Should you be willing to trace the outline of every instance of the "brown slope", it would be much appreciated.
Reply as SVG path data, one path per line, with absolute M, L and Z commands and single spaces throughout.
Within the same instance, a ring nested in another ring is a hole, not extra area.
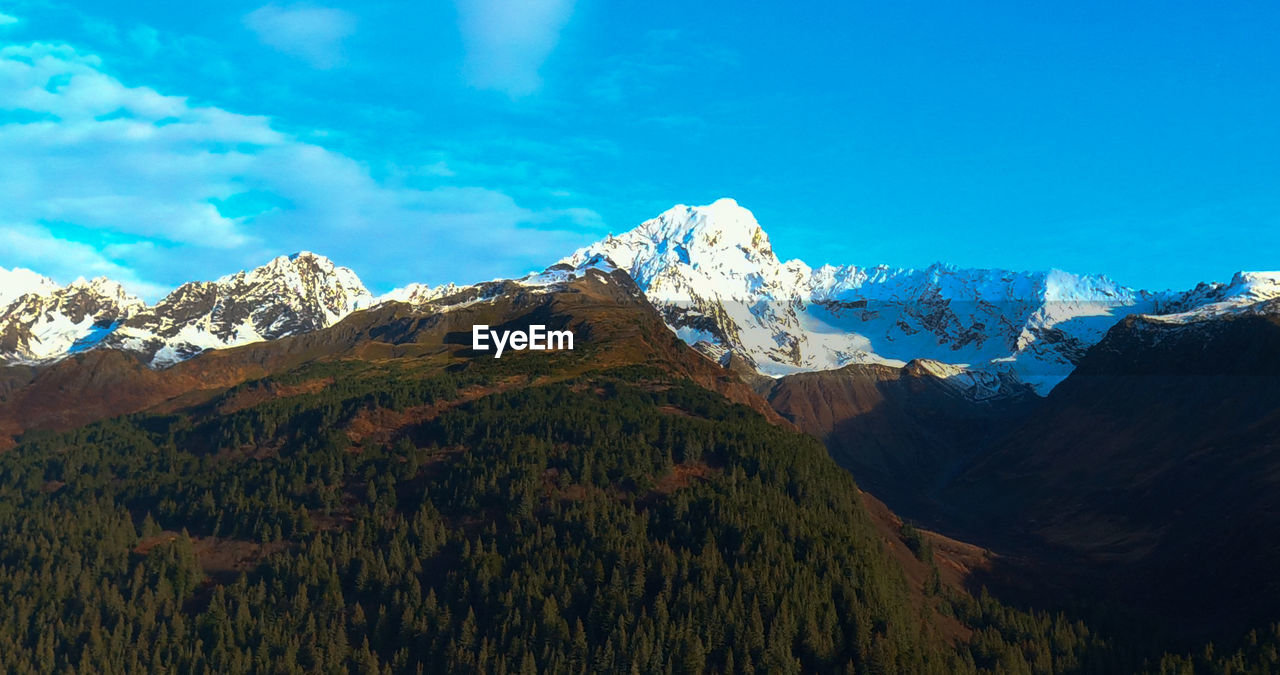
M 574 330 L 577 350 L 583 354 L 582 368 L 634 364 L 656 364 L 781 422 L 781 418 L 740 379 L 683 345 L 663 324 L 652 307 L 626 274 L 591 272 L 557 292 L 543 293 L 506 282 L 470 289 L 420 310 L 396 302 L 356 313 L 336 325 L 323 330 L 225 350 L 211 351 L 162 371 L 148 369 L 134 355 L 105 348 L 79 354 L 19 378 L 0 402 L 0 449 L 25 431 L 70 429 L 102 418 L 145 410 L 163 405 L 170 409 L 196 403 L 237 384 L 312 361 L 351 358 L 371 360 L 413 357 L 441 367 L 465 367 L 468 359 L 493 357 L 469 352 L 471 325 L 484 324 L 501 329 L 541 324 L 555 330 Z M 509 352 L 502 358 L 541 358 L 533 352 Z M 475 301 L 465 306 L 442 307 Z
M 1132 316 L 1113 328 L 1033 415 L 1003 438 L 984 460 L 969 470 L 947 491 L 946 499 L 969 515 L 968 530 L 1029 546 L 1041 573 L 1047 562 L 1072 594 L 1091 603 L 1104 602 L 1192 640 L 1230 634 L 1280 618 L 1280 586 L 1273 571 L 1280 568 L 1280 319 L 1263 316 L 1248 316 L 1187 326 L 1163 325 Z M 1013 568 L 1006 572 L 1024 576 L 1029 568 Z
M 917 518 L 931 518 L 938 507 L 933 494 L 974 457 L 976 449 L 995 431 L 1025 411 L 1035 397 L 1024 390 L 1010 390 L 1006 396 L 977 402 L 934 374 L 925 364 L 913 362 L 903 367 L 879 365 L 852 365 L 836 370 L 790 375 L 777 380 L 767 392 L 768 401 L 784 417 L 824 442 L 834 459 L 853 474 L 861 486 L 887 502 L 894 509 Z

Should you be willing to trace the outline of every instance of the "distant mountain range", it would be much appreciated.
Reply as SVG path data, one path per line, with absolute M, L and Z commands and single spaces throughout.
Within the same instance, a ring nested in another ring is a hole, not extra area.
M 1239 273 L 1228 283 L 1203 283 L 1185 292 L 1155 292 L 1126 288 L 1103 276 L 1082 276 L 1056 270 L 1045 272 L 965 269 L 937 263 L 923 270 L 828 265 L 815 269 L 798 260 L 780 261 L 751 212 L 724 198 L 706 207 L 677 206 L 620 236 L 610 236 L 561 260 L 560 271 L 588 264 L 612 264 L 629 273 L 676 334 L 703 353 L 727 366 L 733 360 L 766 376 L 835 369 L 851 364 L 878 364 L 900 367 L 918 359 L 936 376 L 976 399 L 1006 395 L 1025 385 L 1044 395 L 1067 376 L 1089 348 L 1123 317 L 1139 313 L 1155 321 L 1192 324 L 1229 314 L 1268 311 L 1280 295 L 1280 273 Z M 0 360 L 37 365 L 90 349 L 111 348 L 136 353 L 151 367 L 164 368 L 202 352 L 308 332 L 333 325 L 353 312 L 387 302 L 427 303 L 475 287 L 411 285 L 375 298 L 352 271 L 319 255 L 303 252 L 213 281 L 185 283 L 153 306 L 146 304 L 109 279 L 79 280 L 65 287 L 30 271 L 0 269 Z M 514 283 L 537 283 L 537 274 Z
M 571 262 L 602 253 L 629 272 L 682 338 L 717 359 L 731 352 L 747 359 L 763 374 L 777 376 L 800 371 L 828 370 L 859 362 L 899 366 L 920 358 L 950 365 L 949 378 L 978 397 L 998 393 L 1009 374 L 1045 393 L 1066 377 L 1083 355 L 1115 323 L 1129 314 L 1164 315 L 1166 321 L 1191 322 L 1248 309 L 1280 296 L 1280 273 L 1240 273 L 1229 283 L 1203 283 L 1186 292 L 1153 292 L 1126 288 L 1103 276 L 1082 276 L 1056 270 L 1040 272 L 958 268 L 938 263 L 923 270 L 829 265 L 814 269 L 800 260 L 779 261 L 755 217 L 730 199 L 701 207 L 678 206 L 624 234 L 590 245 L 565 260 Z

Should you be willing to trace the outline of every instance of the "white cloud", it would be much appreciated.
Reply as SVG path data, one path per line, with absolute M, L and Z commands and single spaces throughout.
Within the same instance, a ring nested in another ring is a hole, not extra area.
M 352 14 L 342 10 L 302 4 L 280 6 L 273 3 L 259 8 L 243 17 L 245 25 L 253 31 L 262 42 L 284 53 L 303 59 L 315 67 L 323 69 L 332 68 L 344 62 L 343 41 L 355 32 L 356 20 Z
M 211 247 L 235 247 L 248 241 L 237 222 L 219 215 L 208 199 L 236 192 L 234 177 L 252 161 L 239 147 L 283 142 L 265 118 L 234 115 L 215 108 L 190 106 L 182 97 L 164 96 L 150 89 L 128 87 L 98 70 L 99 61 L 65 46 L 38 44 L 0 48 L 0 100 L 4 108 L 25 112 L 30 122 L 0 124 L 0 192 L 4 202 L 0 212 L 8 219 L 29 222 L 67 222 L 88 227 Z
M 430 184 L 429 180 L 446 181 L 450 173 L 437 156 L 427 165 L 402 171 L 417 187 L 377 181 L 363 162 L 275 130 L 267 117 L 243 115 L 123 83 L 102 71 L 100 60 L 64 45 L 36 44 L 0 47 L 0 114 L 0 172 L 0 266 L 24 265 L 54 276 L 109 274 L 142 289 L 199 278 L 211 278 L 301 248 L 325 253 L 354 268 L 373 285 L 387 288 L 412 281 L 468 281 L 523 272 L 547 263 L 584 242 L 584 228 L 599 227 L 599 215 L 583 209 L 529 209 L 503 193 L 488 188 Z
M 9 265 L 31 268 L 64 284 L 79 277 L 91 278 L 99 276 L 107 276 L 124 284 L 130 291 L 142 296 L 153 298 L 163 294 L 166 288 L 139 279 L 133 271 L 111 260 L 89 245 L 56 237 L 46 228 L 24 224 L 0 224 L 0 251 L 8 251 Z
M 455 0 L 459 14 L 460 26 L 466 52 L 464 68 L 469 82 L 474 87 L 504 92 L 513 97 L 531 94 L 541 86 L 541 80 L 538 71 L 559 40 L 560 32 L 572 13 L 574 0 Z
M 18 18 L 4 13 L 0 13 L 0 27 L 15 24 L 19 22 Z

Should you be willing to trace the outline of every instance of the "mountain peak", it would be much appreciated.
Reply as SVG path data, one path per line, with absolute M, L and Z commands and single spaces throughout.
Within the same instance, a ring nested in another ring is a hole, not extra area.
M 297 269 L 316 268 L 326 271 L 330 271 L 338 267 L 330 258 L 308 251 L 304 250 L 287 255 L 278 256 L 252 271 L 279 269 Z
M 1280 295 L 1280 271 L 1258 271 L 1254 272 L 1240 271 L 1235 274 L 1228 286 L 1233 289 L 1239 289 L 1240 293 L 1263 298 L 1270 298 Z
M 11 269 L 0 267 L 0 310 L 23 295 L 30 293 L 46 294 L 59 290 L 59 285 L 51 279 L 25 268 L 16 267 Z
M 303 250 L 290 255 L 280 255 L 258 267 L 223 276 L 214 282 L 221 287 L 229 284 L 250 285 L 270 284 L 287 286 L 290 290 L 301 291 L 306 287 L 321 286 L 337 286 L 357 295 L 368 296 L 369 292 L 354 271 L 337 265 L 328 257 Z
M 703 206 L 678 205 L 640 226 L 636 231 L 642 231 L 657 239 L 677 243 L 686 247 L 713 250 L 737 248 L 749 254 L 753 252 L 775 260 L 768 238 L 751 211 L 741 206 L 732 198 L 721 198 L 711 204 Z
M 739 279 L 776 276 L 780 267 L 767 236 L 751 212 L 732 199 L 723 198 L 704 206 L 677 205 L 621 235 L 612 236 L 576 252 L 561 261 L 576 267 L 595 256 L 603 256 L 629 273 L 641 288 L 649 290 L 660 275 L 670 276 L 669 282 L 686 290 L 688 286 L 677 277 L 727 276 Z
M 108 340 L 109 344 L 148 354 L 153 366 L 166 366 L 212 348 L 223 348 L 312 331 L 332 325 L 352 312 L 373 305 L 374 298 L 352 270 L 335 265 L 329 258 L 305 251 L 279 256 L 261 266 L 222 277 L 213 282 L 195 282 L 184 284 L 155 305 L 139 313 L 123 324 Z
M 1180 294 L 1176 294 L 1155 313 L 1147 315 L 1147 319 L 1160 323 L 1174 323 L 1187 324 L 1216 319 L 1226 315 L 1258 312 L 1273 313 L 1277 310 L 1275 301 L 1280 298 L 1280 272 L 1271 271 L 1249 272 L 1236 272 L 1228 283 L 1202 283 L 1192 290 Z
M 434 287 L 424 284 L 415 282 L 392 290 L 377 298 L 374 303 L 380 304 L 386 302 L 400 302 L 412 305 L 423 305 L 459 291 L 460 287 L 451 282 L 443 285 Z
M 302 250 L 286 256 L 280 256 L 268 263 L 265 267 L 276 266 L 300 269 L 317 269 L 327 273 L 337 270 L 343 270 L 348 269 L 339 266 L 328 257 L 306 250 Z
M 25 271 L 15 277 L 0 274 L 1 293 L 19 293 L 16 297 L 0 303 L 0 361 L 38 361 L 60 357 L 106 335 L 116 323 L 133 315 L 146 306 L 142 300 L 128 293 L 119 283 L 102 276 L 88 281 L 82 277 L 62 288 L 46 278 Z

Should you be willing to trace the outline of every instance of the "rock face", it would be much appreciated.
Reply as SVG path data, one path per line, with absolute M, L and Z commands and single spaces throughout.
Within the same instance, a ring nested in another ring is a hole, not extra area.
M 680 337 L 715 359 L 734 353 L 768 376 L 832 369 L 850 364 L 871 363 L 899 366 L 918 358 L 961 367 L 977 385 L 971 390 L 976 397 L 995 396 L 1009 373 L 1044 394 L 1068 375 L 1085 352 L 1126 315 L 1180 313 L 1211 306 L 1231 312 L 1280 295 L 1279 274 L 1241 274 L 1229 284 L 1203 284 L 1186 293 L 1155 293 L 1123 287 L 1103 276 L 1082 276 L 1060 271 L 1021 272 L 993 269 L 963 269 L 939 263 L 922 270 L 828 265 L 814 270 L 800 260 L 780 261 L 752 213 L 725 198 L 705 207 L 676 207 L 622 235 L 601 240 L 565 259 L 569 264 L 602 254 L 630 273 Z
M 46 295 L 60 289 L 59 285 L 52 280 L 27 269 L 17 268 L 11 270 L 0 267 L 0 307 L 6 307 L 11 303 L 24 295 L 31 294 Z
M 124 291 L 120 284 L 107 279 L 79 280 L 65 287 L 25 270 L 0 271 L 0 300 L 10 299 L 0 313 L 0 360 L 12 362 L 47 362 L 99 346 L 139 353 L 149 365 L 162 368 L 211 348 L 222 348 L 314 330 L 332 325 L 357 309 L 373 304 L 373 297 L 350 269 L 335 266 L 328 258 L 305 252 L 290 256 L 281 256 L 254 270 L 244 271 L 210 282 L 191 282 L 181 286 L 152 307 Z
M 278 257 L 261 267 L 221 278 L 212 282 L 193 282 L 182 285 L 154 306 L 146 308 L 125 321 L 104 340 L 104 345 L 140 353 L 154 367 L 167 366 L 209 349 L 223 348 L 312 331 L 332 325 L 356 310 L 373 304 L 374 299 L 352 270 L 337 266 L 327 258 L 306 251 L 295 255 Z
M 704 354 L 741 373 L 778 377 L 793 373 L 836 369 L 851 364 L 878 364 L 899 367 L 918 359 L 934 363 L 943 377 L 978 401 L 1002 395 L 1012 377 L 1045 394 L 1074 369 L 1083 354 L 1119 320 L 1135 313 L 1173 322 L 1194 322 L 1255 309 L 1280 296 L 1280 273 L 1240 273 L 1229 283 L 1204 283 L 1189 291 L 1156 293 L 1126 288 L 1102 276 L 960 268 L 938 263 L 923 270 L 829 265 L 815 269 L 798 260 L 780 261 L 755 216 L 730 199 L 703 206 L 677 206 L 628 232 L 581 249 L 542 275 L 551 275 L 607 261 L 628 273 L 677 335 Z M 352 271 L 306 251 L 214 281 L 186 283 L 154 306 L 145 306 L 109 280 L 80 281 L 65 288 L 26 270 L 0 270 L 0 361 L 39 363 L 97 346 L 137 352 L 152 367 L 166 367 L 202 352 L 316 330 L 336 323 L 354 311 L 392 300 L 419 307 L 482 287 L 408 285 L 375 299 Z M 512 283 L 541 284 L 535 274 Z
M 0 361 L 39 361 L 85 350 L 95 346 L 118 325 L 143 309 L 145 305 L 141 300 L 127 293 L 120 284 L 104 278 L 89 280 L 80 279 L 64 287 L 25 270 L 0 271 L 0 302 L 5 303 L 0 309 Z

